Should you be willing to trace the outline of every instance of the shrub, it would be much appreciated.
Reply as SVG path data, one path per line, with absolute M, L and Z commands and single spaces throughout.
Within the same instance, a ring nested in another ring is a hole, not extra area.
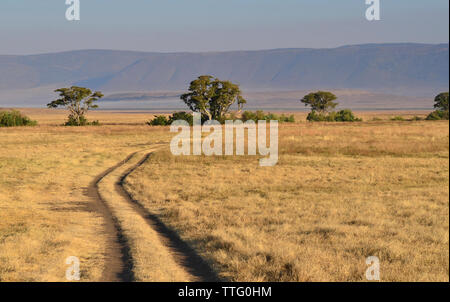
M 322 122 L 326 121 L 331 122 L 351 122 L 362 121 L 362 119 L 355 117 L 353 113 L 350 109 L 344 109 L 337 112 L 331 112 L 327 114 L 323 113 L 319 113 L 315 111 L 312 111 L 308 114 L 307 119 L 309 121 L 313 121 Z
M 326 115 L 321 113 L 317 113 L 316 111 L 312 111 L 308 114 L 307 119 L 307 120 L 312 122 L 314 121 L 321 122 L 326 121 L 330 118 Z
M 193 124 L 193 114 L 188 113 L 184 112 L 175 112 L 169 118 L 167 122 L 167 125 L 171 125 L 174 121 L 179 120 L 183 120 L 187 122 L 188 122 L 188 124 L 192 126 Z
M 68 120 L 64 125 L 67 126 L 84 126 L 88 124 L 87 119 L 83 116 L 82 115 L 79 119 L 79 122 L 73 115 L 69 115 Z
M 336 113 L 335 117 L 334 118 L 335 121 L 345 122 L 349 122 L 362 121 L 362 119 L 355 117 L 353 113 L 350 109 L 343 109 Z
M 394 117 L 393 117 L 389 120 L 394 121 L 405 121 L 405 119 L 401 116 L 396 116 Z
M 432 112 L 427 116 L 426 120 L 449 120 L 449 111 L 437 110 Z
M 295 122 L 295 120 L 294 115 L 286 116 L 283 114 L 280 116 L 277 115 L 272 113 L 265 114 L 263 111 L 259 110 L 255 112 L 248 111 L 244 111 L 241 116 L 241 120 L 244 122 L 249 121 L 247 120 L 252 120 L 256 122 L 262 120 L 268 121 L 272 120 L 276 120 L 281 123 L 286 122 Z
M 294 115 L 287 116 L 283 114 L 280 116 L 275 115 L 271 116 L 274 118 L 266 119 L 267 120 L 277 120 L 281 123 L 294 123 L 295 121 Z
M 193 124 L 193 114 L 185 112 L 176 112 L 171 115 L 171 116 L 167 117 L 163 115 L 156 116 L 155 118 L 147 122 L 148 125 L 155 126 L 166 126 L 171 125 L 174 121 L 179 120 L 183 120 L 187 122 L 188 122 L 188 124 L 192 126 Z M 206 122 L 206 117 L 202 115 L 202 124 L 205 120 Z
M 78 121 L 76 117 L 72 115 L 69 115 L 68 120 L 64 125 L 67 126 L 99 126 L 100 124 L 98 120 L 92 122 L 88 122 L 88 120 L 84 117 L 86 116 L 80 116 Z
M 169 125 L 169 120 L 166 116 L 160 115 L 158 116 L 157 116 L 153 119 L 147 122 L 148 125 L 155 126 L 164 126 Z
M 272 120 L 276 120 L 281 123 L 286 122 L 295 122 L 294 115 L 287 116 L 283 114 L 281 116 L 271 113 L 266 114 L 260 110 L 255 112 L 247 111 L 243 112 L 239 119 L 234 112 L 223 116 L 219 122 L 223 124 L 227 120 L 241 120 L 245 122 L 249 120 L 252 120 L 256 122 L 262 120 L 268 121 Z M 189 125 L 193 126 L 193 114 L 185 112 L 176 112 L 167 118 L 166 116 L 157 116 L 153 119 L 147 122 L 148 125 L 155 126 L 162 126 L 171 125 L 174 121 L 178 120 L 182 120 L 187 121 Z M 203 114 L 201 120 L 202 124 L 207 121 L 207 117 Z
M 295 118 L 294 115 L 289 115 L 291 116 L 286 117 L 286 122 L 293 123 L 295 122 Z
M 37 122 L 32 120 L 28 117 L 15 110 L 10 110 L 12 111 L 6 111 L 0 112 L 0 127 L 6 127 L 25 126 L 33 126 L 37 125 Z
M 251 120 L 255 121 L 256 122 L 259 120 L 265 120 L 264 112 L 259 110 L 259 111 L 254 112 L 248 111 L 244 111 L 241 116 L 241 120 L 244 122 Z

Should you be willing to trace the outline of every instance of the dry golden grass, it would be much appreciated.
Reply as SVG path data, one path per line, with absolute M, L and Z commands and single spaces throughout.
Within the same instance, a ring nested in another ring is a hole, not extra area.
M 448 122 L 388 122 L 390 117 L 400 115 L 407 117 L 420 114 L 387 112 L 383 113 L 360 113 L 368 122 L 351 124 L 325 123 L 310 124 L 302 121 L 307 114 L 296 114 L 300 123 L 280 125 L 280 160 L 277 166 L 270 168 L 259 167 L 257 159 L 252 157 L 173 157 L 167 150 L 157 153 L 143 166 L 127 178 L 127 188 L 149 210 L 173 228 L 216 268 L 220 275 L 231 280 L 249 281 L 364 280 L 365 256 L 375 255 L 381 258 L 381 280 L 445 281 L 449 280 L 448 135 Z M 108 260 L 111 236 L 107 231 L 105 218 L 86 191 L 95 177 L 136 151 L 147 149 L 158 143 L 168 143 L 172 136 L 165 127 L 150 127 L 143 125 L 154 113 L 106 112 L 90 112 L 89 120 L 100 120 L 102 127 L 61 127 L 67 112 L 27 109 L 22 111 L 39 122 L 40 126 L 28 128 L 0 128 L 0 281 L 65 281 L 66 257 L 75 255 L 81 259 L 81 281 L 107 281 Z M 116 208 L 116 213 L 132 240 L 130 244 L 136 266 L 134 272 L 137 280 L 191 280 L 181 271 L 170 271 L 170 261 L 166 251 L 153 247 L 148 243 L 153 237 L 143 233 L 144 221 L 126 222 L 136 216 Z M 105 196 L 110 193 L 118 170 L 100 188 Z M 383 121 L 370 121 L 379 116 Z
M 96 176 L 126 157 L 129 153 L 140 150 L 155 143 L 167 141 L 168 135 L 166 129 L 143 126 L 60 127 L 44 126 L 17 128 L 0 128 L 0 281 L 65 281 L 66 257 L 77 256 L 81 261 L 81 281 L 109 281 L 105 275 L 107 260 L 110 253 L 108 243 L 111 239 L 105 228 L 105 219 L 87 193 L 87 189 Z M 49 116 L 58 124 L 64 123 L 65 115 L 59 117 Z M 103 120 L 115 119 L 116 115 L 110 116 L 103 114 Z
M 280 160 L 274 168 L 259 167 L 257 159 L 252 157 L 173 157 L 168 150 L 156 153 L 148 162 L 127 178 L 127 189 L 148 209 L 177 231 L 209 261 L 214 263 L 221 276 L 234 281 L 365 281 L 366 260 L 367 256 L 378 256 L 381 261 L 381 281 L 449 281 L 449 160 L 449 122 L 384 122 L 362 123 L 324 123 L 280 125 Z
M 97 110 L 88 113 L 87 117 L 89 121 L 94 121 L 99 120 L 102 125 L 143 125 L 147 121 L 160 113 L 149 111 L 123 110 L 119 111 Z M 20 111 L 24 114 L 28 116 L 33 120 L 37 120 L 40 125 L 50 125 L 54 126 L 61 125 L 67 120 L 67 111 L 63 109 L 45 109 L 25 108 L 21 108 Z

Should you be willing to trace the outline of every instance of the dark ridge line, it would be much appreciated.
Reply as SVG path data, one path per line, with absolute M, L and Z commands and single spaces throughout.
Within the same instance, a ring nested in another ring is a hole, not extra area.
M 224 282 L 228 280 L 220 278 L 217 274 L 203 258 L 187 243 L 181 239 L 177 232 L 168 227 L 161 219 L 154 214 L 150 213 L 147 209 L 126 190 L 124 186 L 125 179 L 138 168 L 144 164 L 154 152 L 150 152 L 133 167 L 121 176 L 120 180 L 117 184 L 128 197 L 130 201 L 138 207 L 140 213 L 153 229 L 159 233 L 165 240 L 168 247 L 182 257 L 175 257 L 175 260 L 191 274 L 199 279 L 199 282 Z
M 111 167 L 98 176 L 93 182 L 97 195 L 100 200 L 104 206 L 107 210 L 108 214 L 108 219 L 111 219 L 116 230 L 116 237 L 117 241 L 120 246 L 121 259 L 122 263 L 122 270 L 117 276 L 120 282 L 130 282 L 135 281 L 135 277 L 133 269 L 134 265 L 133 259 L 131 255 L 131 249 L 129 245 L 129 239 L 125 235 L 119 221 L 110 208 L 107 203 L 102 197 L 99 190 L 99 183 L 108 175 L 113 171 L 123 165 L 131 159 L 137 152 L 134 152 L 122 161 L 115 165 L 116 166 Z

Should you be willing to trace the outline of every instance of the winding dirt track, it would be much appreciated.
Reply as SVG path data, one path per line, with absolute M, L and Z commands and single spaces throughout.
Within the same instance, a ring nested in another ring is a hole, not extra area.
M 91 198 L 95 198 L 98 210 L 105 218 L 108 237 L 107 259 L 102 281 L 162 281 L 173 282 L 194 281 L 222 281 L 205 261 L 186 243 L 172 230 L 165 225 L 157 216 L 152 214 L 138 201 L 133 199 L 123 186 L 126 177 L 147 161 L 153 152 L 160 147 L 155 146 L 154 148 L 133 153 L 123 161 L 112 167 L 97 177 L 91 184 L 89 191 Z

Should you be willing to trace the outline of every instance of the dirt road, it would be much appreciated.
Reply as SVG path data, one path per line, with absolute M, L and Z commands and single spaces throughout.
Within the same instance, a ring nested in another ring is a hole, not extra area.
M 97 199 L 99 209 L 107 221 L 106 228 L 110 236 L 106 266 L 103 275 L 105 281 L 154 281 L 165 282 L 200 281 L 219 281 L 218 277 L 206 262 L 186 243 L 172 230 L 165 225 L 157 216 L 152 214 L 138 201 L 133 199 L 129 193 L 124 189 L 123 184 L 127 176 L 144 163 L 159 146 L 133 153 L 124 160 L 97 177 L 92 183 L 90 193 L 92 197 Z

